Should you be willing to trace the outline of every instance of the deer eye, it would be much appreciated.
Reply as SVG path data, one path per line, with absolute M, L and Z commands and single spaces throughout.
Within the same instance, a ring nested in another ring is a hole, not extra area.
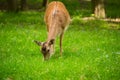
M 47 52 L 51 51 L 49 50 L 48 48 Z
M 42 51 L 46 51 L 46 48 L 44 47 L 43 46 Z

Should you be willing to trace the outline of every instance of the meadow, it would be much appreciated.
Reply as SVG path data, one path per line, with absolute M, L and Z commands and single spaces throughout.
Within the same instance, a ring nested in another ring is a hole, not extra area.
M 41 53 L 40 52 L 39 47 L 32 41 L 36 40 L 45 41 L 47 36 L 47 34 L 45 24 L 43 20 L 44 14 L 44 12 L 32 11 L 28 11 L 26 12 L 12 13 L 0 12 L 0 80 L 120 80 L 120 24 L 118 23 L 112 23 L 99 20 L 95 20 L 85 21 L 81 20 L 81 14 L 79 14 L 76 10 L 76 13 L 72 13 L 72 11 L 70 11 L 72 19 L 72 22 L 69 27 L 65 33 L 63 41 L 63 53 L 62 57 L 60 56 L 59 51 L 59 37 L 57 38 L 55 48 L 55 53 L 51 58 L 49 61 L 43 61 L 43 57 Z

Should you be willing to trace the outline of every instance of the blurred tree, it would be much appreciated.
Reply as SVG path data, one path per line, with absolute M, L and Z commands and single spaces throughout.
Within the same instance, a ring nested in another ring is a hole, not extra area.
M 21 6 L 21 10 L 25 10 L 24 11 L 28 9 L 27 2 L 27 0 L 21 0 L 21 4 L 20 2 Z
M 106 17 L 105 13 L 104 4 L 104 0 L 91 0 L 92 6 L 92 10 L 96 18 L 105 18 Z
M 43 0 L 42 6 L 45 7 L 46 7 L 49 1 L 50 0 Z
M 8 11 L 17 11 L 18 10 L 17 1 L 18 0 L 7 0 L 8 6 Z

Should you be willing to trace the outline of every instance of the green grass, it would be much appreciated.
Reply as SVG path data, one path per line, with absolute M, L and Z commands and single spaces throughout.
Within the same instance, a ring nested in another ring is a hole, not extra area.
M 21 12 L 16 14 L 14 13 L 0 13 L 0 80 L 53 80 L 120 80 L 120 75 L 119 77 L 120 71 L 120 30 L 110 28 L 111 23 L 109 23 L 102 21 L 97 20 L 88 22 L 82 21 L 76 16 L 73 15 L 73 21 L 66 32 L 64 36 L 63 43 L 63 47 L 64 51 L 62 57 L 60 57 L 59 50 L 59 40 L 57 37 L 55 48 L 56 50 L 55 55 L 53 55 L 49 61 L 43 61 L 43 57 L 41 53 L 39 51 L 39 47 L 32 41 L 35 40 L 39 40 L 43 41 L 46 40 L 47 35 L 45 25 L 43 19 L 44 12 L 40 12 L 42 13 L 34 12 Z M 113 24 L 119 27 L 120 27 L 120 24 Z
M 8 13 L 0 12 L 0 80 L 120 80 L 120 23 L 111 23 L 98 20 L 84 21 L 81 20 L 81 17 L 91 16 L 91 12 L 90 1 L 85 2 L 85 4 L 79 4 L 78 0 L 73 1 L 71 0 L 59 0 L 61 1 L 65 4 L 71 15 L 72 20 L 73 20 L 68 29 L 65 33 L 63 41 L 63 49 L 64 49 L 62 58 L 61 56 L 60 58 L 59 49 L 59 37 L 57 38 L 55 48 L 56 51 L 49 61 L 43 61 L 43 57 L 39 50 L 39 47 L 32 41 L 34 40 L 38 40 L 42 41 L 46 40 L 47 34 L 44 21 L 43 20 L 44 12 L 36 12 L 32 11 L 15 13 Z M 107 17 L 114 17 L 112 18 L 120 17 L 120 11 L 115 7 L 119 6 L 118 1 L 116 0 L 115 1 L 109 0 L 109 2 L 105 5 L 106 9 L 106 13 Z M 30 0 L 31 4 L 32 0 Z

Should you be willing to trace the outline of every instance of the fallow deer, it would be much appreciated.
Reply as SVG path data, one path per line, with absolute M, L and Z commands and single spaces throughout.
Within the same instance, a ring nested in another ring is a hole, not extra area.
M 48 34 L 47 40 L 44 42 L 40 42 L 35 40 L 35 44 L 36 42 L 40 47 L 41 45 L 41 51 L 44 57 L 44 60 L 48 60 L 53 53 L 54 52 L 54 48 L 55 40 L 58 35 L 60 36 L 60 53 L 62 56 L 62 41 L 64 32 L 69 24 L 70 22 L 70 16 L 66 8 L 62 2 L 56 1 L 52 1 L 54 2 L 49 3 L 46 10 L 44 18 L 45 23 L 46 23 Z

